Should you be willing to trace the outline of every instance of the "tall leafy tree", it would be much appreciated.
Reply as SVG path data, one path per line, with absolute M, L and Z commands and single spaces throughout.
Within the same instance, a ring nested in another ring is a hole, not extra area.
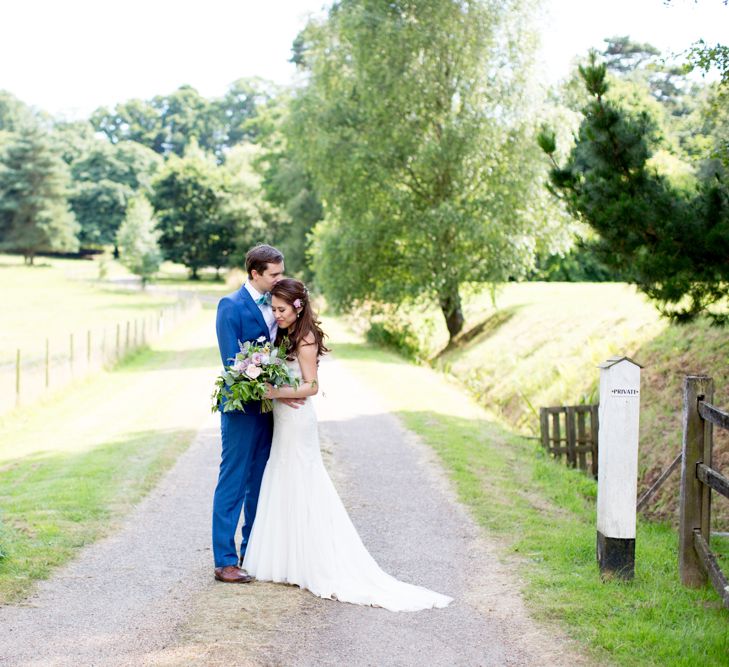
M 58 155 L 44 130 L 35 124 L 27 124 L 10 136 L 9 140 L 0 148 L 0 249 L 23 252 L 26 263 L 32 264 L 37 253 L 52 251 L 76 251 L 78 247 L 78 224 L 68 204 L 67 198 L 70 182 L 67 166 Z
M 212 159 L 193 143 L 183 157 L 171 156 L 155 181 L 152 203 L 156 212 L 160 234 L 159 242 L 166 258 L 189 267 L 193 279 L 198 279 L 200 269 L 207 267 L 219 268 L 228 264 L 228 258 L 235 248 L 235 228 L 226 212 L 227 191 L 223 173 Z
M 74 184 L 70 202 L 81 226 L 80 241 L 86 247 L 115 243 L 117 232 L 126 213 L 128 202 L 139 194 L 150 195 L 153 176 L 160 167 L 162 159 L 150 149 L 136 142 L 124 141 L 113 145 L 102 139 L 94 138 L 93 142 L 86 146 L 85 152 L 71 162 L 71 172 Z
M 531 4 L 519 1 L 405 0 L 383 3 L 376 0 L 343 0 L 332 7 L 325 22 L 310 24 L 297 42 L 296 58 L 306 72 L 308 82 L 294 102 L 292 142 L 325 205 L 326 219 L 317 228 L 314 250 L 317 279 L 332 302 L 343 308 L 370 298 L 393 303 L 420 297 L 432 298 L 439 305 L 452 338 L 463 329 L 461 286 L 468 281 L 497 281 L 520 276 L 532 264 L 535 250 L 547 234 L 546 203 L 537 186 L 539 169 L 523 111 L 530 106 L 528 77 L 533 41 L 524 21 Z
M 579 69 L 591 99 L 585 108 L 575 145 L 563 165 L 557 163 L 554 132 L 544 131 L 539 138 L 540 145 L 552 159 L 550 182 L 552 191 L 563 199 L 572 213 L 592 227 L 600 238 L 596 250 L 604 263 L 615 268 L 657 302 L 664 314 L 681 321 L 706 313 L 719 324 L 727 320 L 721 309 L 711 309 L 726 298 L 729 290 L 729 189 L 719 173 L 698 182 L 693 189 L 680 189 L 650 163 L 660 139 L 655 121 L 647 111 L 632 111 L 607 98 L 606 66 L 592 54 L 590 63 Z

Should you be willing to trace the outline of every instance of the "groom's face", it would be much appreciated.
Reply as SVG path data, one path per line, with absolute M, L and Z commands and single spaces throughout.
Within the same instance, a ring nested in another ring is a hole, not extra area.
M 263 293 L 270 292 L 273 286 L 284 277 L 284 265 L 282 261 L 281 263 L 271 263 L 267 264 L 266 268 L 261 274 L 254 270 L 252 272 L 252 277 L 251 281 L 253 285 L 259 292 Z

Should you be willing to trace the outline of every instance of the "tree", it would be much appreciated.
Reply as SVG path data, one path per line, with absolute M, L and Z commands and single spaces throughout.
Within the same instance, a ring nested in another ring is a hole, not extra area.
M 195 88 L 185 85 L 168 95 L 159 95 L 148 101 L 134 99 L 117 105 L 113 110 L 98 108 L 92 116 L 91 121 L 96 129 L 106 135 L 110 142 L 114 144 L 124 141 L 133 141 L 144 145 L 164 156 L 172 154 L 182 156 L 193 140 L 202 149 L 215 155 L 219 162 L 224 161 L 226 151 L 241 142 L 254 140 L 260 130 L 255 121 L 259 109 L 273 96 L 274 87 L 259 79 L 241 79 L 234 82 L 222 98 L 210 100 L 202 97 Z
M 594 248 L 602 262 L 622 271 L 625 276 L 658 303 L 660 311 L 678 321 L 686 321 L 705 313 L 718 323 L 726 322 L 727 314 L 710 308 L 726 299 L 729 285 L 729 187 L 716 173 L 711 179 L 698 181 L 694 189 L 679 189 L 649 162 L 660 142 L 655 121 L 647 111 L 629 111 L 607 98 L 606 64 L 599 64 L 593 53 L 589 65 L 579 68 L 591 100 L 582 113 L 584 117 L 572 149 L 564 165 L 560 166 L 554 157 L 556 148 L 554 133 L 545 129 L 539 137 L 540 146 L 551 157 L 550 186 L 553 193 L 565 201 L 571 213 L 591 226 L 601 239 Z
M 214 161 L 193 143 L 183 157 L 171 156 L 155 181 L 152 203 L 156 212 L 160 234 L 159 242 L 166 259 L 181 263 L 190 269 L 192 279 L 198 279 L 200 268 L 211 266 L 218 268 L 227 264 L 229 255 L 233 252 L 236 229 L 224 209 L 227 197 L 224 176 Z
M 148 200 L 144 196 L 139 195 L 129 201 L 124 219 L 118 231 L 116 240 L 120 253 L 120 260 L 125 267 L 141 279 L 143 289 L 151 277 L 158 271 L 162 260 L 160 249 L 158 243 L 159 233 L 155 228 L 155 223 L 153 210 Z
M 116 243 L 117 232 L 125 215 L 128 202 L 139 194 L 150 195 L 152 179 L 163 159 L 148 148 L 135 142 L 123 141 L 113 145 L 102 139 L 95 138 L 71 163 L 71 172 L 74 182 L 70 202 L 81 227 L 80 238 L 81 244 L 86 247 Z
M 26 263 L 33 264 L 35 254 L 46 251 L 76 251 L 78 247 L 78 224 L 69 208 L 67 197 L 70 181 L 67 167 L 54 151 L 53 147 L 41 128 L 34 124 L 27 124 L 11 136 L 10 140 L 2 146 L 0 157 L 0 249 L 23 252 Z
M 291 143 L 325 204 L 325 220 L 317 226 L 313 250 L 316 279 L 334 305 L 344 308 L 371 299 L 392 303 L 422 297 L 434 300 L 440 307 L 452 339 L 461 331 L 464 321 L 459 288 L 466 281 L 496 281 L 522 276 L 533 261 L 536 248 L 549 237 L 547 203 L 537 187 L 539 169 L 525 112 L 530 106 L 529 74 L 533 40 L 524 20 L 531 4 L 524 2 L 446 0 L 378 2 L 371 0 L 343 0 L 332 7 L 325 23 L 311 23 L 296 43 L 296 58 L 306 70 L 307 84 L 293 103 Z

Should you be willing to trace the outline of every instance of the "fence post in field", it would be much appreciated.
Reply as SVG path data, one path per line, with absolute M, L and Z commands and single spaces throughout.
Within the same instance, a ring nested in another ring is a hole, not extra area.
M 705 447 L 710 444 L 711 432 L 711 424 L 703 420 L 698 411 L 698 401 L 703 400 L 709 403 L 713 401 L 714 386 L 712 378 L 705 376 L 688 376 L 684 378 L 683 395 L 683 433 L 680 496 L 679 541 L 679 571 L 682 584 L 693 588 L 703 586 L 707 580 L 706 570 L 700 564 L 699 557 L 694 547 L 694 529 L 709 529 L 701 524 L 708 520 L 708 507 L 702 508 L 702 503 L 708 505 L 709 498 L 703 499 L 704 493 L 708 496 L 709 488 L 704 486 L 696 476 L 696 466 L 701 461 L 710 466 L 710 461 L 704 461 Z
M 21 378 L 21 362 L 20 364 L 21 357 L 21 353 L 20 349 L 17 349 L 16 356 L 16 404 L 20 404 Z
M 625 356 L 611 358 L 599 366 L 600 370 L 597 520 L 597 558 L 602 578 L 616 577 L 633 580 L 635 563 L 636 510 L 638 455 L 638 434 L 640 399 L 640 365 Z
M 126 323 L 126 333 L 125 348 L 125 352 L 129 350 L 130 344 L 130 323 L 128 320 Z

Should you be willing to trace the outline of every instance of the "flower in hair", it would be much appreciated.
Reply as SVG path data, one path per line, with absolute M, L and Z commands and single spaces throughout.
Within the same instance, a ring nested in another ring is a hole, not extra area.
M 295 308 L 299 308 L 303 306 L 302 305 L 301 299 L 298 298 L 294 300 L 293 305 Z

